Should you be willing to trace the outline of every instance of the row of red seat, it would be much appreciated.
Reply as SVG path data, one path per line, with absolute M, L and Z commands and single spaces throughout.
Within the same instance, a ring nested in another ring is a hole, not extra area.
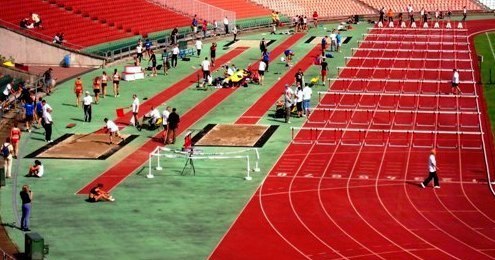
M 201 1 L 214 6 L 230 11 L 236 12 L 236 18 L 241 19 L 257 17 L 268 16 L 271 14 L 271 10 L 263 6 L 247 0 L 245 1 L 220 0 L 219 0 L 199 0 Z

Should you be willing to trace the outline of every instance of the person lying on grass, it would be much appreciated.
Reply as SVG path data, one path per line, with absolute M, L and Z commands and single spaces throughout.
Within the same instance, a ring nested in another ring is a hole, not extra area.
M 88 198 L 90 202 L 107 201 L 115 201 L 115 199 L 107 192 L 103 190 L 103 184 L 99 183 L 96 186 L 91 189 L 89 194 L 89 198 Z

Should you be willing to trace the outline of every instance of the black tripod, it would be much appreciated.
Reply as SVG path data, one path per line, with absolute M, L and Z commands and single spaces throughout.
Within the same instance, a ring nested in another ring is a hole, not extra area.
M 188 165 L 191 165 L 191 167 L 193 171 L 193 175 L 195 176 L 195 167 L 193 163 L 193 157 L 192 159 L 193 153 L 194 153 L 192 147 L 188 154 L 188 158 L 187 156 L 185 164 L 181 172 L 181 175 L 185 175 L 185 171 Z

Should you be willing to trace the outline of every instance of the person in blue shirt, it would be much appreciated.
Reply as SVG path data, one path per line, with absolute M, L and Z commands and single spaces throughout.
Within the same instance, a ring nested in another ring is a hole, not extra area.
M 25 114 L 25 125 L 28 132 L 31 132 L 31 125 L 34 119 L 34 116 L 35 106 L 34 102 L 27 102 L 24 104 Z
M 152 42 L 148 39 L 146 39 L 145 42 L 144 46 L 147 54 L 149 58 L 150 56 L 151 58 L 151 54 Z
M 341 49 L 342 41 L 342 35 L 341 37 L 340 31 L 339 31 L 336 36 L 337 46 L 336 45 L 337 49 L 337 52 L 341 52 L 340 47 Z
M 288 49 L 284 51 L 285 58 L 286 62 L 286 67 L 289 67 L 291 63 L 292 59 L 293 55 L 294 57 L 294 52 L 292 50 Z
M 266 67 L 265 72 L 268 72 L 270 57 L 269 58 L 270 53 L 266 50 L 262 53 L 262 60 L 266 63 Z
M 323 37 L 321 42 L 322 56 L 325 56 L 325 52 L 327 48 L 328 44 L 328 36 L 324 36 L 326 37 Z
M 40 96 L 36 105 L 35 109 L 36 113 L 36 119 L 38 126 L 41 125 L 41 122 L 43 114 L 43 106 L 42 102 L 43 100 Z

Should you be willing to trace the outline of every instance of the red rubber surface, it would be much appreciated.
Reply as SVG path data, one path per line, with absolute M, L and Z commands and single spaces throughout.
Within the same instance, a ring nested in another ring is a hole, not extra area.
M 359 84 L 333 84 L 339 92 L 323 96 L 319 105 L 309 118 L 304 129 L 294 134 L 294 140 L 275 165 L 248 204 L 211 254 L 210 259 L 326 259 L 331 258 L 408 259 L 421 258 L 444 259 L 480 259 L 495 258 L 495 200 L 486 182 L 488 175 L 493 173 L 493 146 L 480 84 L 461 84 L 461 89 L 467 88 L 461 96 L 449 95 L 449 85 L 423 83 L 402 85 L 364 81 Z M 400 62 L 392 56 L 385 62 L 368 59 L 351 59 L 348 66 L 406 68 L 402 73 L 394 74 L 390 71 L 357 70 L 343 71 L 341 75 L 366 79 L 375 77 L 381 79 L 405 76 L 409 79 L 436 81 L 445 79 L 443 73 L 416 73 L 424 68 L 473 69 L 472 73 L 461 74 L 461 80 L 477 82 L 479 78 L 471 34 L 493 25 L 494 21 L 471 22 L 467 24 L 475 29 L 458 34 L 468 36 L 470 44 L 455 45 L 458 51 L 471 51 L 470 62 L 457 62 L 462 58 L 455 55 L 447 58 L 438 54 L 431 58 L 438 59 L 435 63 L 415 62 L 411 67 L 409 61 Z M 427 160 L 431 147 L 436 147 L 441 189 L 421 189 L 418 185 L 427 174 Z M 409 33 L 440 35 L 441 39 L 457 35 L 456 31 L 417 30 Z M 386 51 L 358 52 L 356 57 L 385 57 Z M 405 48 L 409 45 L 417 46 L 405 37 L 388 37 L 384 40 L 399 38 L 404 43 L 395 47 Z M 365 42 L 361 47 L 380 49 L 384 47 Z M 387 34 L 402 34 L 403 30 L 398 29 Z M 382 34 L 386 31 L 374 29 L 373 33 Z M 335 130 L 320 130 L 326 127 Z

